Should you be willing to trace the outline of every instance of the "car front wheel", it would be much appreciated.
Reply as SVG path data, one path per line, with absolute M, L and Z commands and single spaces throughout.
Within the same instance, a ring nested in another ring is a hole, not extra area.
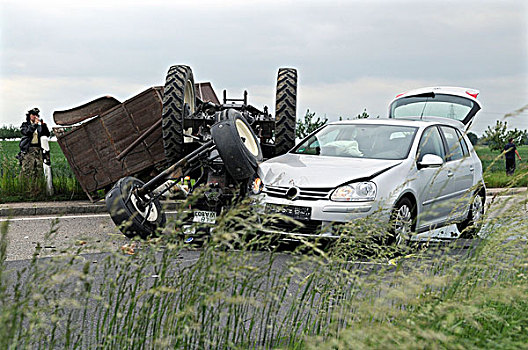
M 415 231 L 416 218 L 415 207 L 409 198 L 402 198 L 395 207 L 391 215 L 390 228 L 390 236 L 389 243 L 397 245 L 403 244 L 411 238 L 411 234 Z

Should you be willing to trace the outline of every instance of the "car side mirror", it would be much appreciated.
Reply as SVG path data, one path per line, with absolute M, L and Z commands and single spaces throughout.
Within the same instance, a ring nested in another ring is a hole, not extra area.
M 417 163 L 418 167 L 418 169 L 427 168 L 433 168 L 442 166 L 444 162 L 442 158 L 440 156 L 432 154 L 425 154 L 422 158 L 422 160 Z

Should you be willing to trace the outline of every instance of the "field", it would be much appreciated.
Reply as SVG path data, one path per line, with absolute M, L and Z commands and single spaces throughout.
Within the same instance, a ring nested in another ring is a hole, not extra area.
M 23 183 L 19 177 L 20 169 L 18 161 L 15 157 L 19 150 L 18 141 L 0 141 L 0 203 L 5 202 L 33 201 L 44 200 L 60 200 L 85 199 L 86 197 L 72 171 L 57 142 L 50 142 L 50 147 L 55 194 L 51 197 L 46 196 L 44 183 L 36 184 L 31 184 Z M 37 192 L 34 186 L 40 186 Z
M 85 199 L 86 197 L 74 175 L 59 146 L 56 142 L 50 142 L 52 165 L 54 180 L 55 195 L 51 198 L 46 196 L 44 190 L 35 195 L 27 188 L 27 184 L 22 184 L 18 176 L 20 168 L 15 156 L 18 152 L 18 141 L 0 141 L 0 202 L 51 200 Z M 488 188 L 499 187 L 511 187 L 528 186 L 528 146 L 522 146 L 518 148 L 522 158 L 522 162 L 517 161 L 517 170 L 515 176 L 509 178 L 505 174 L 505 163 L 499 152 L 491 152 L 488 147 L 477 146 L 476 150 L 483 164 L 485 182 Z M 43 187 L 44 183 L 39 185 Z
M 517 168 L 513 177 L 506 176 L 505 171 L 505 160 L 500 154 L 500 152 L 492 151 L 487 146 L 478 146 L 475 148 L 478 155 L 482 162 L 484 173 L 484 179 L 488 188 L 499 187 L 524 187 L 528 186 L 528 145 L 517 147 L 522 160 L 520 163 L 517 159 Z

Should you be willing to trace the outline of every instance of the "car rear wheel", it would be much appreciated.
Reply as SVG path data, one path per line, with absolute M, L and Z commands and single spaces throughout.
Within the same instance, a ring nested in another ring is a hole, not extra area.
M 164 226 L 166 222 L 166 217 L 161 207 L 159 200 L 154 200 L 149 205 L 144 205 L 144 200 L 134 193 L 134 189 L 145 185 L 142 181 L 133 177 L 124 177 L 118 181 L 106 195 L 105 200 L 107 209 L 113 221 L 123 234 L 130 238 L 138 236 L 144 238 L 155 235 L 158 229 Z M 145 199 L 150 199 L 147 195 Z
M 410 240 L 412 234 L 415 230 L 416 220 L 416 216 L 415 207 L 409 198 L 403 197 L 397 204 L 393 210 L 390 222 L 390 234 L 389 243 L 397 245 L 401 245 Z
M 461 233 L 460 238 L 476 238 L 480 229 L 482 225 L 482 218 L 484 214 L 484 199 L 478 192 L 473 198 L 470 205 L 467 218 L 463 222 L 457 223 L 457 227 L 460 233 Z
M 275 131 L 275 156 L 282 155 L 295 146 L 296 115 L 296 103 L 297 81 L 297 70 L 292 68 L 279 68 L 277 79 L 276 96 Z
M 193 74 L 190 67 L 183 65 L 175 65 L 170 68 L 167 74 L 164 89 L 162 116 L 162 129 L 164 150 L 166 158 L 170 163 L 174 163 L 179 160 L 185 155 L 184 142 L 184 121 L 185 117 L 195 112 L 196 106 L 196 95 Z

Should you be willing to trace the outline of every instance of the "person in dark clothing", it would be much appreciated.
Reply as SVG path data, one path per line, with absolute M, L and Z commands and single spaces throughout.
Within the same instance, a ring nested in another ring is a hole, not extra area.
M 39 178 L 43 176 L 43 162 L 42 151 L 40 141 L 40 136 L 51 136 L 47 126 L 39 116 L 39 108 L 35 108 L 27 112 L 26 117 L 26 121 L 22 123 L 21 128 L 22 138 L 19 145 L 20 151 L 18 157 L 21 162 L 22 169 L 21 174 L 29 179 Z
M 513 138 L 510 138 L 504 148 L 504 152 L 506 165 L 506 174 L 509 176 L 513 175 L 516 167 L 516 163 L 515 156 L 516 154 L 520 162 L 522 160 L 521 157 L 518 152 L 514 143 L 513 142 Z

